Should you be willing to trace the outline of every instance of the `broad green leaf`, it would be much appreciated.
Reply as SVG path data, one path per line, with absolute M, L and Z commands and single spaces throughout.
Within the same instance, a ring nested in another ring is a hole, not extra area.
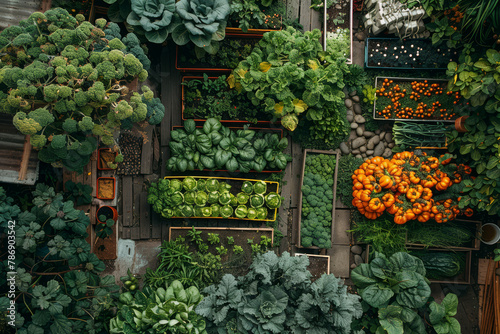
M 382 327 L 386 330 L 388 334 L 404 334 L 403 327 L 403 322 L 400 317 L 402 310 L 403 309 L 399 306 L 390 305 L 385 308 L 381 308 L 378 313 L 379 317 L 379 321 Z
M 360 294 L 364 301 L 365 301 L 373 307 L 379 308 L 387 304 L 391 298 L 395 293 L 386 285 L 382 283 L 373 284 L 362 290 Z
M 272 65 L 268 62 L 261 62 L 260 65 L 260 70 L 265 73 L 268 72 Z
M 304 101 L 298 99 L 294 99 L 292 102 L 294 106 L 295 110 L 295 113 L 299 114 L 307 110 L 308 106 Z
M 429 306 L 430 310 L 429 319 L 431 323 L 432 324 L 436 324 L 439 322 L 445 317 L 446 313 L 445 307 L 435 302 L 431 302 Z
M 448 293 L 443 300 L 441 304 L 442 305 L 444 306 L 445 310 L 447 316 L 455 316 L 457 312 L 458 303 L 458 299 L 456 295 L 452 293 Z

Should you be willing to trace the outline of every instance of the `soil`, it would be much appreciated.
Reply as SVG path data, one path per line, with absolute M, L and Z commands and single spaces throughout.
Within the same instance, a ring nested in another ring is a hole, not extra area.
M 141 156 L 142 152 L 143 138 L 134 135 L 129 131 L 123 131 L 119 138 L 119 144 L 121 152 L 124 157 L 123 162 L 119 163 L 117 169 L 117 174 L 126 175 L 139 175 L 141 168 Z
M 114 213 L 111 208 L 107 207 L 102 207 L 98 209 L 97 217 L 98 216 L 104 215 L 106 217 L 106 221 L 108 219 L 113 219 Z
M 105 239 L 97 238 L 94 245 L 94 252 L 100 260 L 113 260 L 117 258 L 117 244 L 116 242 L 117 224 L 114 224 L 111 228 L 113 231 L 113 233 Z
M 451 60 L 456 61 L 458 58 L 458 52 L 443 46 L 439 47 L 434 47 L 430 39 L 406 39 L 402 41 L 399 39 L 375 39 L 369 38 L 367 50 L 368 50 L 367 65 L 369 67 L 413 68 L 414 69 L 446 69 L 447 65 Z
M 114 162 L 116 155 L 116 153 L 111 151 L 112 150 L 101 150 L 99 153 L 100 158 L 98 162 L 99 164 L 99 169 L 103 169 L 101 168 L 107 169 L 109 168 L 107 164 L 109 162 Z
M 311 272 L 312 275 L 311 280 L 314 281 L 319 278 L 320 278 L 322 274 L 327 274 L 328 268 L 328 263 L 330 259 L 325 257 L 321 257 L 309 256 L 309 261 L 310 263 L 307 269 Z
M 328 32 L 335 32 L 339 28 L 346 29 L 350 29 L 351 12 L 350 5 L 350 0 L 339 0 L 338 3 L 332 5 L 327 11 L 328 18 L 326 27 Z M 332 21 L 336 18 L 341 18 L 344 22 L 341 24 L 336 24 Z
M 252 253 L 251 244 L 248 243 L 248 239 L 252 239 L 254 243 L 259 243 L 262 235 L 272 239 L 273 233 L 271 230 L 256 229 L 220 228 L 196 228 L 197 230 L 202 231 L 201 237 L 205 243 L 209 246 L 208 251 L 213 254 L 218 254 L 216 247 L 224 246 L 228 251 L 227 255 L 221 256 L 223 265 L 225 266 L 224 271 L 232 274 L 235 276 L 240 276 L 246 274 L 252 261 Z M 191 239 L 186 235 L 191 229 L 184 229 L 172 228 L 171 230 L 170 240 L 174 240 L 181 236 L 185 238 L 187 242 Z M 208 241 L 208 233 L 218 234 L 219 236 L 220 243 L 212 245 Z M 232 250 L 235 244 L 243 248 L 243 253 L 235 255 Z M 189 251 L 196 252 L 198 247 L 190 242 Z M 227 237 L 233 237 L 235 243 L 229 246 Z
M 482 227 L 481 238 L 486 242 L 493 240 L 496 235 L 496 232 L 493 226 L 488 225 Z
M 98 198 L 103 199 L 113 199 L 115 195 L 115 181 L 112 179 L 102 179 L 98 180 Z

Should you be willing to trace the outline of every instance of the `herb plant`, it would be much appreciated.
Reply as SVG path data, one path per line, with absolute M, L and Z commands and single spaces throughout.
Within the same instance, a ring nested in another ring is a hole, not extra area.
M 333 191 L 334 179 L 334 175 L 336 160 L 335 155 L 317 154 L 307 153 L 306 158 L 302 188 L 302 208 L 301 231 L 301 245 L 304 247 L 316 246 L 320 248 L 331 248 L 331 234 L 333 201 L 334 195 Z
M 167 163 L 167 170 L 182 172 L 187 171 L 209 169 L 226 169 L 230 172 L 240 171 L 246 173 L 252 170 L 260 172 L 266 169 L 285 169 L 288 162 L 291 161 L 291 157 L 283 152 L 288 146 L 288 138 L 279 138 L 278 134 L 265 133 L 260 131 L 251 130 L 246 126 L 242 129 L 234 131 L 224 126 L 216 119 L 210 118 L 203 125 L 203 129 L 197 129 L 194 120 L 185 120 L 183 129 L 179 129 L 171 131 L 171 140 L 169 144 L 171 155 Z
M 93 190 L 91 186 L 80 183 L 75 183 L 70 180 L 65 183 L 67 200 L 71 200 L 76 206 L 90 204 L 92 201 L 92 192 Z
M 50 332 L 57 333 L 97 332 L 106 331 L 113 304 L 112 297 L 118 289 L 113 276 L 100 276 L 106 266 L 90 250 L 90 245 L 86 242 L 87 235 L 86 231 L 90 222 L 84 211 L 75 210 L 73 202 L 63 200 L 62 194 L 56 194 L 53 188 L 38 183 L 33 193 L 33 209 L 22 212 L 0 187 L 0 221 L 2 232 L 7 234 L 7 219 L 15 220 L 16 249 L 15 260 L 10 259 L 14 264 L 8 271 L 15 271 L 16 288 L 14 292 L 17 303 L 15 326 L 18 333 L 25 334 Z M 6 297 L 0 297 L 0 305 L 8 305 L 9 301 Z M 7 277 L 7 268 L 2 266 L 1 277 Z M 4 253 L 2 260 L 7 260 L 8 252 Z M 8 291 L 4 288 L 2 295 Z
M 341 155 L 341 156 L 338 162 L 339 166 L 338 168 L 337 183 L 337 193 L 336 195 L 344 205 L 350 208 L 355 208 L 352 204 L 352 194 L 351 177 L 356 169 L 363 163 L 363 159 L 356 158 L 351 154 L 347 155 Z
M 350 332 L 350 325 L 352 320 L 362 315 L 361 307 L 358 296 L 347 293 L 347 288 L 340 280 L 331 275 L 324 275 L 311 284 L 311 275 L 307 268 L 309 261 L 306 257 L 292 257 L 285 251 L 280 258 L 272 251 L 255 257 L 249 272 L 244 276 L 237 279 L 232 275 L 225 275 L 220 282 L 205 289 L 206 296 L 196 309 L 196 313 L 206 318 L 208 331 L 222 333 L 272 333 L 287 332 L 297 333 L 334 331 L 338 332 Z
M 95 228 L 94 230 L 98 238 L 104 239 L 112 235 L 112 227 L 115 223 L 115 222 L 112 218 L 106 219 L 106 215 L 100 215 L 99 220 L 103 223 L 98 223 Z

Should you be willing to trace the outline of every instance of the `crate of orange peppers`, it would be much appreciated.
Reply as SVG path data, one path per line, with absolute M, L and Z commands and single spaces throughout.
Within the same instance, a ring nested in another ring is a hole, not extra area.
M 447 90 L 448 80 L 432 79 L 399 78 L 393 77 L 385 78 L 377 77 L 375 82 L 376 92 L 376 98 L 374 104 L 374 111 L 373 118 L 379 120 L 431 121 L 438 121 L 452 122 L 458 117 L 455 108 L 459 106 L 461 102 L 460 93 Z
M 370 219 L 376 219 L 385 212 L 393 215 L 395 224 L 404 224 L 409 221 L 416 220 L 423 222 L 434 220 L 438 223 L 443 223 L 453 220 L 459 215 L 472 216 L 472 209 L 459 209 L 458 204 L 460 200 L 461 182 L 466 179 L 470 178 L 471 168 L 465 165 L 451 163 L 451 154 L 446 154 L 439 157 L 428 156 L 424 151 L 418 155 L 413 152 L 405 151 L 394 155 L 390 160 L 378 156 L 367 160 L 352 174 L 353 184 L 353 197 L 352 204 L 365 216 Z

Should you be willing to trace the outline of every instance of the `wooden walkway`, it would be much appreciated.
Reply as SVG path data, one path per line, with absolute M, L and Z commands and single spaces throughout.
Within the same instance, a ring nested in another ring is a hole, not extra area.
M 137 240 L 158 239 L 168 239 L 168 230 L 170 226 L 181 225 L 181 221 L 164 220 L 152 210 L 146 200 L 147 196 L 147 183 L 169 174 L 166 168 L 169 153 L 168 146 L 172 126 L 182 125 L 181 112 L 181 74 L 175 67 L 175 46 L 169 45 L 162 49 L 160 78 L 161 82 L 160 97 L 166 109 L 166 114 L 160 126 L 155 129 L 159 131 L 153 131 L 152 127 L 147 128 L 142 154 L 141 175 L 135 176 L 119 176 L 119 200 L 118 205 L 121 222 L 120 233 L 120 238 Z M 300 190 L 299 180 L 303 153 L 300 145 L 291 141 L 287 153 L 292 155 L 294 161 L 286 167 L 282 195 L 285 199 L 282 207 L 279 211 L 279 228 L 285 236 L 282 241 L 281 250 L 290 250 L 290 246 L 295 243 L 296 235 L 292 235 L 290 227 L 293 219 L 297 220 L 298 195 Z M 305 30 L 321 29 L 320 13 L 309 8 L 311 4 L 311 0 L 288 0 L 286 10 L 288 19 L 293 20 L 299 17 L 299 23 L 303 25 Z M 256 225 L 248 222 L 228 222 L 222 220 L 214 224 L 218 226 L 230 226 L 247 227 Z M 159 157 L 155 157 L 155 141 L 157 141 Z M 152 167 L 159 162 L 158 168 Z M 244 177 L 243 173 L 236 177 Z

